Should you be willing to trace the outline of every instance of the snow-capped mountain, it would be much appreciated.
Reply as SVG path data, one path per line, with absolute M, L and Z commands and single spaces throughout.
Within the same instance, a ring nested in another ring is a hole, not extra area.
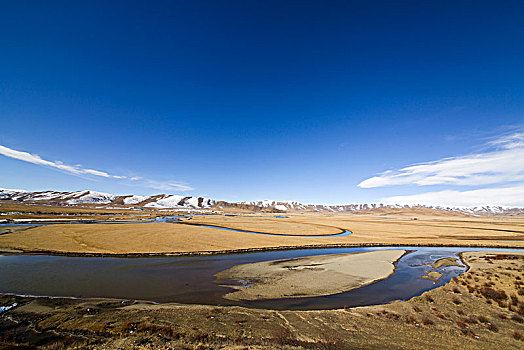
M 29 203 L 37 203 L 59 205 L 103 204 L 155 208 L 209 208 L 213 206 L 215 202 L 209 199 L 201 197 L 197 197 L 161 194 L 161 195 L 146 196 L 126 195 L 122 196 L 88 190 L 72 192 L 61 192 L 53 191 L 31 192 L 20 190 L 0 189 L 0 200 L 6 200 L 19 201 Z
M 415 205 L 388 205 L 380 203 L 332 205 L 306 204 L 294 201 L 285 201 L 267 200 L 247 202 L 233 202 L 219 201 L 202 197 L 162 194 L 149 196 L 131 195 L 116 195 L 88 190 L 72 192 L 47 191 L 31 192 L 23 190 L 5 189 L 0 188 L 0 200 L 7 201 L 14 201 L 55 205 L 96 205 L 130 207 L 157 209 L 238 209 L 252 211 L 281 212 L 294 212 L 298 211 L 336 213 L 346 212 L 363 213 L 375 213 L 392 214 L 404 212 L 417 213 L 431 213 L 431 211 L 446 212 L 450 214 L 483 216 L 498 215 L 524 215 L 524 208 L 515 208 L 496 206 L 468 207 L 470 208 Z
M 293 201 L 285 201 L 265 200 L 260 201 L 248 202 L 242 202 L 240 203 L 255 206 L 262 208 L 276 208 L 274 209 L 285 211 L 289 209 L 300 210 L 306 210 L 307 206 L 299 202 Z
M 411 209 L 416 209 L 421 211 L 425 209 L 468 215 L 523 215 L 524 213 L 524 208 L 515 208 L 499 206 L 456 207 L 433 206 L 423 205 L 406 205 L 394 204 L 372 203 L 354 204 L 332 205 L 304 204 L 299 202 L 289 201 L 283 201 L 266 200 L 254 202 L 241 202 L 244 204 L 252 205 L 264 208 L 272 208 L 283 211 L 300 210 L 304 211 L 327 212 L 381 212 L 385 213 Z

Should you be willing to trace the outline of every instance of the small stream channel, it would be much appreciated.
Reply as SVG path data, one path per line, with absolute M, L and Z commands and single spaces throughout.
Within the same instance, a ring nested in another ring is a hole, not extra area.
M 190 214 L 186 215 L 158 217 L 154 219 L 122 220 L 80 220 L 62 221 L 53 219 L 48 221 L 43 221 L 26 219 L 16 221 L 0 220 L 0 227 L 33 226 L 69 224 L 135 224 L 158 223 L 180 223 L 180 218 L 188 218 L 201 215 L 213 215 L 211 214 Z M 353 233 L 347 229 L 342 232 L 333 234 L 320 234 L 316 235 L 306 234 L 293 234 L 269 233 L 245 230 L 228 228 L 217 226 L 191 223 L 192 226 L 196 226 L 237 232 L 264 235 L 280 236 L 303 237 L 345 237 Z

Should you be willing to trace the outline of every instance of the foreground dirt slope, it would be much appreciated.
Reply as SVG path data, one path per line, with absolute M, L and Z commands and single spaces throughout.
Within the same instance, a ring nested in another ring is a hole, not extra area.
M 0 345 L 23 344 L 25 349 L 41 348 L 54 349 L 79 347 L 89 349 L 205 349 L 212 348 L 235 349 L 375 349 L 379 348 L 398 349 L 520 349 L 524 347 L 524 258 L 522 254 L 502 255 L 487 253 L 466 253 L 463 260 L 471 266 L 470 271 L 446 285 L 405 302 L 396 302 L 386 305 L 336 310 L 314 311 L 279 311 L 226 307 L 163 304 L 155 305 L 144 302 L 113 300 L 84 300 L 33 298 L 2 296 L 0 305 L 20 304 L 0 316 Z

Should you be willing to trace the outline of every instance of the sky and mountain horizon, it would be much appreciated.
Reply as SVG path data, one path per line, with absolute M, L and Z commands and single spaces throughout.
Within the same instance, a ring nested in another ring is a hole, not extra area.
M 524 29 L 522 25 L 524 6 L 521 2 L 385 2 L 335 1 L 179 1 L 73 2 L 51 1 L 39 3 L 11 2 L 2 4 L 0 14 L 0 42 L 4 49 L 0 61 L 0 188 L 71 191 L 85 189 L 118 194 L 150 195 L 161 193 L 201 196 L 234 202 L 270 199 L 324 204 L 375 203 L 471 206 L 487 204 L 524 207 Z

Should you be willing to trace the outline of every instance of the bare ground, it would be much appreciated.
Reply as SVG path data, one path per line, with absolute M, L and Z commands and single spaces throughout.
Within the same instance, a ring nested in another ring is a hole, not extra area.
M 251 286 L 236 287 L 237 291 L 228 294 L 224 297 L 233 300 L 247 300 L 274 299 L 292 297 L 306 297 L 328 295 L 347 291 L 358 288 L 388 277 L 395 271 L 394 263 L 405 254 L 405 250 L 384 250 L 370 252 L 312 256 L 292 259 L 259 262 L 235 266 L 216 275 L 218 279 L 229 279 L 253 281 Z

